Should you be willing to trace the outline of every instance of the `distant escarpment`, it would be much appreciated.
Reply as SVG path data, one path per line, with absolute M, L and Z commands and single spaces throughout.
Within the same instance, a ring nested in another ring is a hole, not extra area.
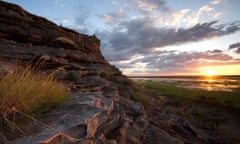
M 130 81 L 114 66 L 111 65 L 105 60 L 100 51 L 100 40 L 94 36 L 90 36 L 78 33 L 74 31 L 57 25 L 43 18 L 34 15 L 27 12 L 19 6 L 0 1 L 0 76 L 4 75 L 11 74 L 13 70 L 13 64 L 22 65 L 32 65 L 45 74 L 51 75 L 56 79 L 63 83 L 68 87 L 71 94 L 70 100 L 59 109 L 55 110 L 40 117 L 38 121 L 34 120 L 29 122 L 29 126 L 35 131 L 22 137 L 7 136 L 4 140 L 0 134 L 0 143 L 25 144 L 31 144 L 35 143 L 40 144 L 97 144 L 101 143 L 105 144 L 128 143 L 155 143 L 172 144 L 190 142 L 186 138 L 193 135 L 198 140 L 200 139 L 187 123 L 181 122 L 176 117 L 171 117 L 168 126 L 176 128 L 169 132 L 164 131 L 161 127 L 149 123 L 143 105 L 132 100 L 134 91 Z M 186 132 L 183 137 L 177 133 Z M 164 113 L 160 108 L 159 112 Z M 165 120 L 168 121 L 168 116 Z M 200 140 L 202 143 L 206 142 Z

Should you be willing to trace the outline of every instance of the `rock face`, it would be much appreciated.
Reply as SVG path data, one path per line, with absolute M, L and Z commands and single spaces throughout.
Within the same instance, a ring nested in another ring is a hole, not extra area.
M 25 60 L 31 58 L 31 55 L 35 55 L 40 56 L 45 55 L 49 55 L 51 59 L 49 60 L 58 60 L 63 62 L 65 60 L 92 63 L 98 63 L 105 64 L 107 63 L 101 53 L 99 49 L 100 41 L 94 36 L 90 36 L 79 34 L 74 31 L 61 27 L 43 18 L 39 17 L 33 15 L 28 13 L 18 6 L 9 4 L 7 3 L 1 2 L 0 7 L 0 21 L 1 25 L 0 30 L 0 37 L 3 39 L 10 40 L 15 42 L 29 45 L 21 45 L 28 50 L 26 57 L 25 55 Z M 20 52 L 15 54 L 21 55 L 21 49 L 15 52 Z M 37 48 L 38 52 L 34 52 Z M 10 50 L 10 48 L 7 49 Z

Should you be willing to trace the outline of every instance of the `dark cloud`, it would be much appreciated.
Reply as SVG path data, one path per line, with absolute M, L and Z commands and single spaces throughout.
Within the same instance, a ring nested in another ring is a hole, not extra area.
M 239 48 L 240 47 L 240 43 L 239 42 L 237 43 L 231 44 L 229 47 L 229 49 Z
M 229 24 L 220 24 L 216 21 L 206 23 L 198 24 L 192 27 L 188 28 L 182 28 L 176 29 L 172 28 L 160 27 L 155 26 L 151 20 L 152 19 L 143 18 L 145 19 L 136 19 L 129 21 L 121 23 L 118 27 L 113 30 L 109 32 L 105 32 L 104 34 L 98 33 L 101 39 L 108 42 L 108 47 L 112 49 L 112 51 L 121 55 L 122 51 L 124 54 L 127 50 L 128 54 L 126 58 L 129 58 L 129 55 L 139 54 L 147 54 L 152 53 L 153 49 L 157 47 L 162 47 L 172 45 L 176 45 L 185 43 L 190 42 L 194 42 L 212 38 L 227 35 L 239 31 L 240 27 L 240 22 L 236 22 Z M 107 59 L 111 61 L 108 54 L 106 54 Z M 106 45 L 105 45 L 102 46 L 103 50 Z
M 194 72 L 197 70 L 194 68 L 198 67 L 212 65 L 235 64 L 239 63 L 239 60 L 235 59 L 231 56 L 228 55 L 224 53 L 220 50 L 211 50 L 213 51 L 197 52 L 188 52 L 168 51 L 163 51 L 159 54 L 153 53 L 145 56 L 144 58 L 133 61 L 127 64 L 118 64 L 117 66 L 120 68 L 124 69 L 133 67 L 137 63 L 145 63 L 146 65 L 146 70 L 156 70 L 163 73 L 166 72 L 166 73 L 171 72 L 179 72 L 177 73 L 186 72 Z
M 143 0 L 141 1 L 149 4 L 153 4 L 157 6 L 157 7 L 161 7 L 165 5 L 166 4 L 166 0 Z M 136 0 L 134 1 L 138 1 L 140 0 Z
M 205 64 L 211 61 L 211 62 L 216 61 L 229 61 L 233 59 L 232 57 L 226 54 L 222 53 L 215 53 L 207 51 L 208 52 L 199 52 L 191 53 L 189 52 L 173 53 L 161 55 L 156 56 L 159 58 L 154 57 L 156 58 L 152 57 L 151 61 L 149 58 L 148 61 L 150 62 L 149 65 L 151 67 L 156 67 L 156 65 L 157 65 L 163 68 L 166 67 L 183 67 L 187 66 L 187 67 L 191 66 L 202 65 L 201 63 L 203 63 Z
M 209 51 L 207 52 L 214 53 L 222 53 L 224 51 L 216 49 L 215 50 Z
M 240 42 L 236 42 L 238 43 L 231 44 L 229 47 L 229 50 L 235 50 L 236 53 L 240 54 Z
M 236 51 L 236 53 L 240 54 L 240 46 Z

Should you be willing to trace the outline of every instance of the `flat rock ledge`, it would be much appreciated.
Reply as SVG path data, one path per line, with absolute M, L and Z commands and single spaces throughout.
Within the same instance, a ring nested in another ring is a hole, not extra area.
M 22 138 L 9 142 L 9 144 L 34 144 L 32 143 L 41 144 L 49 144 L 47 143 L 56 144 L 61 143 L 68 144 L 72 144 L 79 143 L 77 144 L 86 143 L 91 143 L 96 140 L 93 140 L 99 132 L 99 131 L 104 124 L 108 123 L 111 125 L 113 120 L 118 121 L 121 116 L 109 117 L 112 111 L 114 106 L 112 98 L 106 98 L 99 92 L 85 93 L 79 92 L 75 92 L 71 94 L 71 100 L 60 110 L 53 115 L 49 115 L 47 119 L 50 122 L 46 124 L 47 128 L 43 129 L 39 134 Z M 99 135 L 99 140 L 96 141 L 102 142 L 107 141 L 107 143 L 117 143 L 110 140 L 106 140 L 103 135 Z

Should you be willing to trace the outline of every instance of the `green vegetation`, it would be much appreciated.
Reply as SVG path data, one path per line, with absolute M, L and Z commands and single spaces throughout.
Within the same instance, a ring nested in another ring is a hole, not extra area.
M 4 76 L 0 76 L 0 139 L 7 138 L 21 134 L 26 133 L 26 125 L 23 124 L 29 122 L 29 120 L 34 119 L 34 117 L 47 112 L 60 105 L 67 99 L 68 95 L 66 88 L 61 84 L 49 76 L 44 75 L 30 68 L 16 68 L 13 73 Z
M 131 85 L 133 88 L 133 94 L 131 98 L 135 101 L 136 101 L 142 104 L 144 107 L 146 111 L 150 110 L 153 105 L 153 100 L 152 102 L 151 97 L 148 96 L 142 84 L 138 83 L 135 82 L 127 78 L 125 78 L 123 83 L 126 85 Z
M 174 84 L 166 83 L 162 82 L 142 81 L 138 81 L 137 84 L 142 86 L 146 91 L 151 93 L 154 94 L 161 94 L 167 96 L 171 96 L 177 98 L 187 98 L 200 101 L 207 102 L 215 104 L 219 104 L 222 105 L 236 108 L 240 108 L 240 96 L 239 98 L 240 92 L 236 92 L 216 91 L 210 91 L 199 89 L 194 89 L 178 87 Z

